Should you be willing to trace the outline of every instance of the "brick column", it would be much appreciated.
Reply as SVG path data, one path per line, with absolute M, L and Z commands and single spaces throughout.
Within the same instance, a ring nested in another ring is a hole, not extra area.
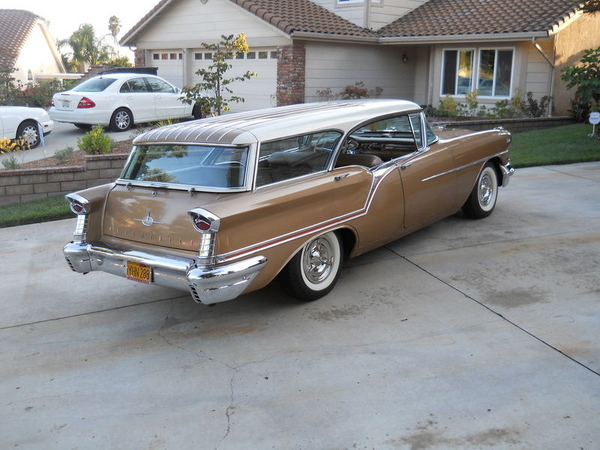
M 280 106 L 300 103 L 304 103 L 305 99 L 305 76 L 306 60 L 305 47 L 301 45 L 292 45 L 290 46 L 282 46 L 278 47 L 277 77 L 277 105 Z
M 145 50 L 143 49 L 136 49 L 134 53 L 134 67 L 146 67 L 145 54 Z

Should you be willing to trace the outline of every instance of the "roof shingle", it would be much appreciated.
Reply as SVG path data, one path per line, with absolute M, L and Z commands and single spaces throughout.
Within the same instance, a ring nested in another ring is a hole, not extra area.
M 368 29 L 359 26 L 308 0 L 229 0 L 237 5 L 251 12 L 260 18 L 275 26 L 290 36 L 295 32 L 299 32 L 362 37 L 377 37 L 376 33 Z
M 19 54 L 31 32 L 40 17 L 28 11 L 12 9 L 0 9 L 0 65 L 7 66 L 14 65 Z
M 572 0 L 429 0 L 428 2 L 379 30 L 379 36 L 386 37 L 442 36 L 540 32 L 547 32 L 574 13 L 578 5 Z

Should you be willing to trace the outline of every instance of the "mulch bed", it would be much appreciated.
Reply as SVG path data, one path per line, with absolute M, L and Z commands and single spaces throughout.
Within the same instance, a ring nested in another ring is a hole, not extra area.
M 24 163 L 20 165 L 20 169 L 34 169 L 58 167 L 73 166 L 83 166 L 86 154 L 81 150 L 73 151 L 73 154 L 70 159 L 62 163 L 60 163 L 58 159 L 54 157 L 50 157 L 34 161 Z M 111 153 L 116 154 L 126 154 L 130 152 L 132 145 L 132 139 L 127 140 L 118 141 L 113 149 Z

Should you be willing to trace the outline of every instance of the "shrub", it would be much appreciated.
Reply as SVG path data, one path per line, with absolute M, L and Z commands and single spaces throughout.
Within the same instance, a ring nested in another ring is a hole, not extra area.
M 316 93 L 321 99 L 325 100 L 344 99 L 342 100 L 352 99 L 369 98 L 374 97 L 376 98 L 380 96 L 384 89 L 378 86 L 371 90 L 364 86 L 364 82 L 357 82 L 352 85 L 347 85 L 337 94 L 333 92 L 331 88 L 326 88 L 322 90 L 317 90 Z
M 104 128 L 100 125 L 96 125 L 87 133 L 81 138 L 77 139 L 78 148 L 89 155 L 97 155 L 110 153 L 114 145 L 114 141 L 109 136 L 104 133 Z
M 54 155 L 54 156 L 58 161 L 61 165 L 65 163 L 72 157 L 73 153 L 73 148 L 71 147 L 67 147 L 61 150 L 57 150 Z

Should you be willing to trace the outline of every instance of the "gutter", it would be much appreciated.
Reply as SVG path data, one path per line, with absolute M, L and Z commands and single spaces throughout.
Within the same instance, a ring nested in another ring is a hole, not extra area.
M 385 45 L 412 44 L 429 44 L 433 45 L 447 43 L 459 43 L 482 42 L 490 41 L 495 42 L 520 41 L 527 41 L 531 39 L 545 38 L 549 39 L 548 32 L 544 31 L 536 32 L 512 33 L 498 33 L 484 34 L 462 35 L 422 36 L 388 37 L 382 37 L 378 39 L 379 43 Z
M 354 36 L 335 34 L 319 33 L 311 32 L 293 31 L 290 35 L 291 38 L 300 39 L 308 41 L 321 41 L 325 40 L 333 42 L 347 42 L 369 44 L 377 44 L 379 41 L 379 37 L 375 36 Z

